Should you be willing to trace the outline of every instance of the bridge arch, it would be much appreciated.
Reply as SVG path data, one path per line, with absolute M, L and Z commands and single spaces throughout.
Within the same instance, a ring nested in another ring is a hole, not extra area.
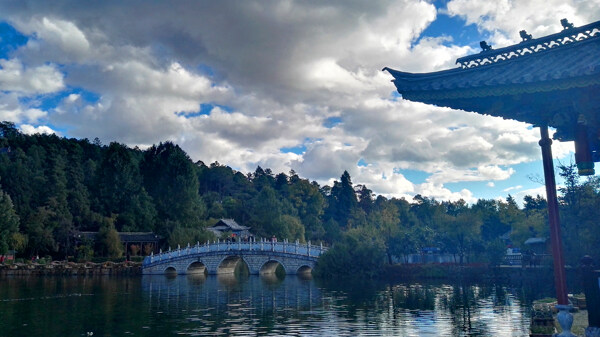
M 172 266 L 167 266 L 169 267 L 165 268 L 164 273 L 166 275 L 173 276 L 178 274 L 178 272 L 176 268 Z
M 186 269 L 186 273 L 189 274 L 206 274 L 207 272 L 207 267 L 202 261 L 198 260 L 199 261 L 193 261 L 189 263 Z
M 259 274 L 263 275 L 268 274 L 275 274 L 276 271 L 278 266 L 281 266 L 284 270 L 287 275 L 288 271 L 284 263 L 276 259 L 275 259 L 270 258 L 272 259 L 270 259 L 264 263 L 262 265 L 259 269 Z
M 216 274 L 234 274 L 240 263 L 243 263 L 246 269 L 249 269 L 249 263 L 245 260 L 243 256 L 237 255 L 229 255 L 222 258 L 216 266 Z
M 296 274 L 301 275 L 308 275 L 312 273 L 312 267 L 308 265 L 302 265 L 297 269 Z

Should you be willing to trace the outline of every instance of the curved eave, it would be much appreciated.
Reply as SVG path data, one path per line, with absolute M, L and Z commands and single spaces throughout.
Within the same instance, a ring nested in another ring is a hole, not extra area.
M 588 118 L 595 121 L 600 120 L 600 59 L 600 33 L 595 37 L 523 56 L 470 68 L 458 68 L 428 73 L 411 73 L 385 68 L 394 78 L 393 82 L 403 98 L 408 100 L 518 120 L 533 124 L 549 123 L 554 126 L 557 114 L 568 114 L 569 118 L 561 118 L 565 126 L 572 127 L 578 113 L 586 113 Z
M 427 73 L 412 73 L 399 71 L 388 67 L 383 69 L 391 74 L 394 78 L 393 82 L 400 93 L 404 95 L 413 92 L 421 92 L 425 95 L 438 95 L 438 92 L 451 91 L 464 92 L 466 97 L 471 97 L 475 94 L 482 97 L 503 95 L 507 86 L 512 88 L 510 93 L 517 94 L 520 87 L 523 93 L 528 93 L 533 90 L 540 91 L 552 91 L 557 89 L 556 83 L 560 81 L 562 89 L 583 86 L 580 82 L 584 81 L 586 86 L 599 84 L 594 80 L 600 76 L 600 33 L 594 36 L 585 40 L 546 49 L 542 51 L 493 62 L 470 68 L 457 68 Z M 460 94 L 454 94 L 458 99 Z

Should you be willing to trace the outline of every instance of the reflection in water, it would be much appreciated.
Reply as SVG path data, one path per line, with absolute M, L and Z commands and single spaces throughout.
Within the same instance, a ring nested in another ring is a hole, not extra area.
M 438 284 L 432 283 L 381 285 L 371 284 L 329 284 L 290 275 L 284 278 L 273 275 L 244 277 L 230 275 L 208 276 L 197 274 L 177 277 L 147 276 L 139 278 L 100 277 L 78 278 L 67 277 L 13 278 L 0 278 L 0 336 L 85 336 L 87 332 L 94 332 L 94 336 L 159 336 L 184 335 L 277 336 L 281 335 L 328 336 L 527 336 L 530 317 L 526 305 L 533 299 L 521 296 L 527 292 L 502 286 L 463 284 Z M 536 294 L 541 298 L 547 294 Z

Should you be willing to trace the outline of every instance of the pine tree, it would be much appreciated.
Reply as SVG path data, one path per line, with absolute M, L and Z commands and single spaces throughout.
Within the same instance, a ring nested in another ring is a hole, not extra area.
M 10 244 L 10 240 L 14 233 L 18 233 L 19 225 L 19 218 L 14 209 L 10 196 L 0 189 L 0 254 L 5 254 L 8 249 L 13 248 Z

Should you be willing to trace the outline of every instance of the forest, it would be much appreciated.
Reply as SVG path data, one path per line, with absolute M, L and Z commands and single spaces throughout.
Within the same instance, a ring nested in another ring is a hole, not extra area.
M 353 184 L 349 172 L 341 172 L 341 178 L 328 187 L 299 177 L 294 171 L 276 174 L 267 168 L 257 167 L 254 172 L 245 174 L 217 162 L 207 165 L 201 161 L 194 162 L 176 143 L 164 142 L 143 150 L 114 142 L 106 145 L 97 140 L 61 138 L 55 135 L 24 135 L 11 122 L 0 122 L 0 254 L 15 249 L 22 258 L 40 255 L 61 259 L 68 257 L 117 256 L 121 254 L 117 232 L 153 231 L 165 238 L 164 248 L 216 239 L 206 228 L 222 218 L 232 218 L 241 225 L 248 226 L 257 237 L 275 237 L 334 246 L 323 258 L 323 263 L 342 266 L 352 265 L 356 269 L 393 262 L 392 258 L 420 252 L 429 247 L 454 255 L 457 263 L 476 262 L 499 263 L 508 245 L 525 249 L 524 242 L 530 237 L 548 238 L 547 201 L 541 196 L 525 196 L 523 208 L 510 196 L 504 200 L 480 199 L 475 203 L 440 201 L 419 195 L 409 200 L 377 196 L 366 186 Z M 578 176 L 574 165 L 559 165 L 558 172 L 566 182 L 559 190 L 562 232 L 567 263 L 576 265 L 582 255 L 589 254 L 598 260 L 600 243 L 600 182 L 597 176 L 583 179 Z M 71 236 L 76 231 L 99 231 L 96 241 L 74 246 Z

